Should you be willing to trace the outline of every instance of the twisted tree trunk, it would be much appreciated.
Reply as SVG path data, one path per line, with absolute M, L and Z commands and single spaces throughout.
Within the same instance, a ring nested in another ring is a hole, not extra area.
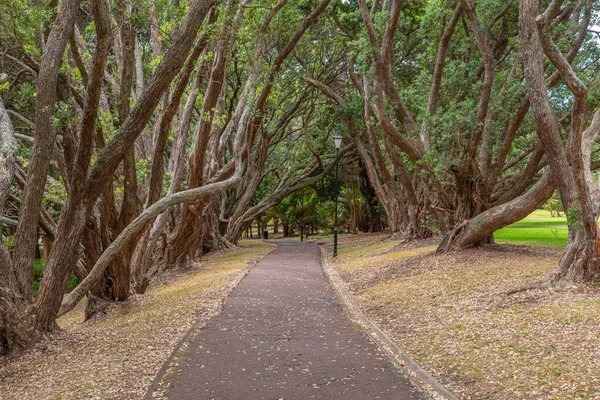
M 521 0 L 519 24 L 524 58 L 525 73 L 536 130 L 545 150 L 554 182 L 558 188 L 567 217 L 569 233 L 566 250 L 561 259 L 558 270 L 553 279 L 554 283 L 565 281 L 578 283 L 587 282 L 600 276 L 600 238 L 597 220 L 599 212 L 598 203 L 594 202 L 592 194 L 595 189 L 585 177 L 590 175 L 589 155 L 591 148 L 584 139 L 585 111 L 588 89 L 573 70 L 568 61 L 553 41 L 550 30 L 553 19 L 559 14 L 561 2 L 552 2 L 544 12 L 539 16 L 539 0 Z M 544 76 L 544 53 L 560 73 L 562 78 L 573 95 L 570 132 L 566 147 L 562 141 L 560 124 L 551 106 Z M 595 136 L 600 128 L 596 116 L 585 136 Z
M 2 235 L 0 235 L 0 355 L 6 354 L 16 348 L 23 348 L 27 343 L 27 327 L 23 318 L 25 304 L 19 300 L 22 296 L 10 255 L 2 240 Z M 13 127 L 2 101 L 0 97 L 0 216 L 2 216 L 5 202 L 7 198 L 14 178 L 16 142 Z M 6 82 L 7 78 L 6 74 L 0 74 L 0 84 Z
M 57 89 L 59 70 L 67 42 L 68 43 L 81 0 L 66 0 L 62 2 L 54 24 L 47 39 L 37 78 L 36 112 L 34 142 L 27 170 L 26 182 L 21 205 L 15 241 L 15 253 L 13 257 L 15 267 L 23 296 L 30 300 L 32 296 L 31 287 L 33 278 L 32 273 L 38 234 L 38 220 L 42 205 L 42 201 L 48 169 L 56 135 L 56 131 L 51 122 L 57 98 Z

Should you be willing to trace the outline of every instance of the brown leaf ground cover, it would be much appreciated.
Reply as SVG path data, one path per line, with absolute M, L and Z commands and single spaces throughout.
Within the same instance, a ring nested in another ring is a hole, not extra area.
M 183 271 L 172 271 L 143 295 L 138 295 L 121 304 L 111 306 L 105 314 L 83 323 L 84 304 L 80 304 L 75 310 L 58 320 L 63 331 L 45 339 L 33 348 L 22 355 L 11 359 L 0 359 L 0 400 L 55 399 L 138 399 L 142 397 L 157 372 L 169 355 L 176 344 L 186 333 L 195 320 L 200 318 L 200 326 L 205 325 L 209 319 L 219 313 L 227 296 L 245 274 L 252 263 L 273 249 L 276 245 L 255 241 L 242 241 L 239 249 L 225 253 L 210 255 Z
M 547 279 L 557 267 L 561 250 L 538 247 L 495 245 L 438 256 L 434 256 L 435 242 L 430 240 L 406 245 L 380 234 L 341 237 L 339 255 L 334 264 L 365 313 L 395 340 L 399 346 L 463 399 L 600 399 L 600 293 L 595 285 L 572 287 L 565 290 L 539 289 L 508 295 L 507 291 Z M 327 248 L 331 249 L 331 241 L 321 241 Z

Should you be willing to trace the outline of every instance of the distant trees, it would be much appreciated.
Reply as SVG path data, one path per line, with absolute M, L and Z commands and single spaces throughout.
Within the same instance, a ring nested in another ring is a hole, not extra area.
M 564 208 L 560 199 L 559 195 L 555 192 L 552 196 L 544 205 L 544 209 L 550 212 L 552 217 L 560 217 L 562 212 Z

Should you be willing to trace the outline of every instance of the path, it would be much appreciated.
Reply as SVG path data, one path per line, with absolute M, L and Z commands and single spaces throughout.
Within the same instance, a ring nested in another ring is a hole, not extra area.
M 190 344 L 189 348 L 183 352 L 179 373 L 170 380 L 172 387 L 167 393 L 168 398 L 176 400 L 215 399 L 219 400 L 284 399 L 403 399 L 423 399 L 406 378 L 398 374 L 388 359 L 377 350 L 348 318 L 336 299 L 320 266 L 320 256 L 318 246 L 291 242 L 277 242 L 280 246 L 257 264 L 232 293 L 222 313 L 212 321 Z

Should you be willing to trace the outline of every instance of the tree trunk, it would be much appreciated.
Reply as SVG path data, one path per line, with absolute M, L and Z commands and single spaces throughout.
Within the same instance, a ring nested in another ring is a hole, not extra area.
M 374 189 L 370 183 L 369 178 L 367 172 L 362 163 L 361 162 L 362 167 L 359 173 L 360 190 L 362 194 L 366 201 L 369 214 L 368 219 L 368 232 L 372 233 L 376 232 L 380 232 L 382 228 L 381 216 L 377 210 L 377 206 L 378 200 Z
M 554 182 L 558 188 L 568 221 L 569 231 L 567 247 L 560 262 L 558 271 L 553 278 L 553 284 L 564 280 L 578 283 L 587 282 L 600 276 L 600 241 L 597 222 L 598 214 L 598 205 L 593 203 L 591 194 L 594 190 L 585 179 L 586 169 L 590 168 L 588 156 L 592 146 L 584 147 L 585 104 L 588 90 L 584 83 L 579 79 L 567 60 L 553 41 L 550 30 L 552 21 L 558 14 L 561 2 L 552 2 L 544 13 L 538 16 L 539 0 L 521 0 L 519 26 L 524 58 L 525 74 L 536 131 L 544 147 Z M 544 53 L 560 73 L 562 78 L 573 95 L 573 102 L 571 114 L 571 127 L 566 149 L 562 141 L 560 124 L 551 106 L 544 76 Z M 584 160 L 588 160 L 587 166 Z
M 161 95 L 182 66 L 186 59 L 196 34 L 210 8 L 214 5 L 214 1 L 196 0 L 192 4 L 178 31 L 174 36 L 173 46 L 160 62 L 153 77 L 148 83 L 142 95 L 125 122 L 119 129 L 108 144 L 100 153 L 86 181 L 82 201 L 71 200 L 68 220 L 62 221 L 46 271 L 32 313 L 35 317 L 35 329 L 41 332 L 51 331 L 56 327 L 55 320 L 59 309 L 69 271 L 76 260 L 81 236 L 81 229 L 88 214 L 88 204 L 93 204 L 109 182 L 115 170 L 132 146 L 150 117 Z
M 485 211 L 482 213 L 457 225 L 454 229 L 445 235 L 436 252 L 439 253 L 446 252 L 454 248 L 462 249 L 475 246 L 489 241 L 492 236 L 494 231 L 509 225 L 524 218 L 547 201 L 552 195 L 555 189 L 550 173 L 546 172 L 543 176 L 529 191 L 513 200 Z
M 20 210 L 16 236 L 15 253 L 13 258 L 22 293 L 27 299 L 31 299 L 32 272 L 38 231 L 38 222 L 48 169 L 56 135 L 56 131 L 51 122 L 57 98 L 57 88 L 59 71 L 65 48 L 70 36 L 81 0 L 66 0 L 61 3 L 59 11 L 47 41 L 42 58 L 38 75 L 36 102 L 36 113 L 34 142 L 27 170 L 27 177 Z
M 8 250 L 3 243 L 0 233 L 0 355 L 7 354 L 16 349 L 18 350 L 26 346 L 28 340 L 27 333 L 27 325 L 24 319 L 24 305 L 22 301 L 22 295 Z M 12 124 L 5 109 L 2 99 L 0 97 L 0 216 L 2 215 L 5 202 L 8 196 L 14 176 L 16 143 Z M 7 80 L 6 74 L 0 74 L 0 85 Z
M 59 310 L 55 311 L 54 315 L 44 315 L 44 319 L 54 321 L 55 315 L 62 315 L 72 309 L 91 288 L 109 265 L 113 262 L 123 249 L 138 235 L 142 232 L 145 227 L 159 215 L 175 204 L 198 201 L 234 188 L 239 184 L 243 170 L 243 164 L 241 155 L 246 136 L 245 134 L 249 117 L 249 111 L 252 107 L 251 92 L 252 86 L 248 84 L 245 93 L 248 97 L 248 106 L 244 109 L 241 125 L 237 128 L 233 152 L 235 164 L 233 174 L 227 179 L 214 183 L 176 193 L 162 199 L 142 212 L 136 219 L 129 224 L 102 254 L 86 278 L 66 297 Z

